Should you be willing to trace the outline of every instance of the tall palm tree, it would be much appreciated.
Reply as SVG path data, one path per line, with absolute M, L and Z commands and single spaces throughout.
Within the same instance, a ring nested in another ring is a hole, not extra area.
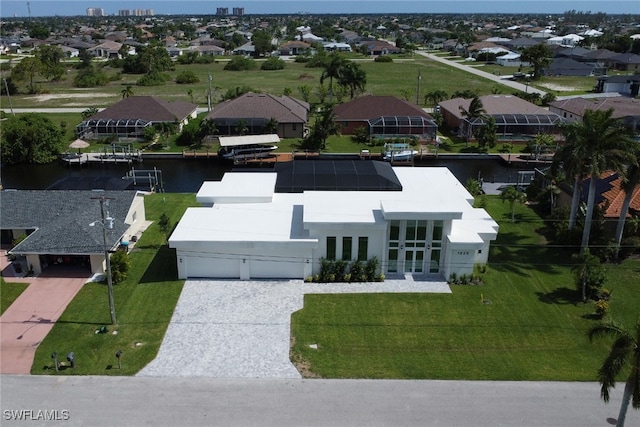
M 626 219 L 634 192 L 637 186 L 640 185 L 640 164 L 637 157 L 635 162 L 629 165 L 626 171 L 621 187 L 625 193 L 625 197 L 622 205 L 618 222 L 616 229 L 615 239 L 617 244 L 616 249 L 615 258 L 618 258 L 618 253 L 622 240 Z
M 278 129 L 278 121 L 274 118 L 273 117 L 266 121 L 263 127 L 263 132 L 268 133 L 274 134 L 277 133 Z
M 573 133 L 574 127 L 570 126 L 564 129 L 566 143 L 557 150 L 554 155 L 551 169 L 557 173 L 560 168 L 566 179 L 573 182 L 572 199 L 568 227 L 570 231 L 575 227 L 581 193 L 581 181 L 587 174 L 588 153 L 581 144 L 576 143 Z
M 328 77 L 329 81 L 329 85 L 328 87 L 329 99 L 332 103 L 333 91 L 333 79 L 339 79 L 341 72 L 346 60 L 339 52 L 334 52 L 329 55 L 328 60 L 324 65 L 324 69 L 321 75 L 320 80 L 321 86 Z
M 596 110 L 586 110 L 582 122 L 576 125 L 575 133 L 576 139 L 575 144 L 579 145 L 586 156 L 580 156 L 587 159 L 588 169 L 590 177 L 586 216 L 581 245 L 581 252 L 588 247 L 591 228 L 591 223 L 595 206 L 596 184 L 602 173 L 608 170 L 614 170 L 622 173 L 627 163 L 635 161 L 635 155 L 629 149 L 634 143 L 626 131 L 617 120 L 612 117 L 613 108 L 606 111 Z
M 325 105 L 315 122 L 312 133 L 314 133 L 320 141 L 320 149 L 326 149 L 326 141 L 329 136 L 334 135 L 339 135 L 341 129 L 340 124 L 336 120 L 336 116 L 331 106 Z
M 601 397 L 607 403 L 610 398 L 609 390 L 615 386 L 616 378 L 629 364 L 630 372 L 626 380 L 620 409 L 616 425 L 620 427 L 624 425 L 629 404 L 631 401 L 633 409 L 640 409 L 640 320 L 637 320 L 633 332 L 613 322 L 595 326 L 589 330 L 588 337 L 592 342 L 595 337 L 608 336 L 614 338 L 609 354 L 598 371 L 598 378 L 601 385 Z
M 350 61 L 344 63 L 339 73 L 338 80 L 339 84 L 349 89 L 350 95 L 350 99 L 353 99 L 356 93 L 364 91 L 366 84 L 366 73 L 359 64 Z
M 448 99 L 448 94 L 443 90 L 436 90 L 428 92 L 425 96 L 424 95 L 425 103 L 426 104 L 428 104 L 429 100 L 434 108 L 441 102 L 447 99 Z
M 468 110 L 461 106 L 459 107 L 462 117 L 466 119 L 467 123 L 466 134 L 466 139 L 469 140 L 472 135 L 472 122 L 476 119 L 482 117 L 486 112 L 483 105 L 482 101 L 475 95 L 471 100 Z

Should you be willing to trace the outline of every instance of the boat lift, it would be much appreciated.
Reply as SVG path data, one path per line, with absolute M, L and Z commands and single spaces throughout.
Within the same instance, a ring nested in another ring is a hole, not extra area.
M 133 180 L 134 187 L 138 185 L 149 184 L 149 191 L 154 192 L 164 192 L 163 182 L 162 175 L 162 171 L 154 167 L 153 170 L 137 170 L 133 168 L 121 179 Z

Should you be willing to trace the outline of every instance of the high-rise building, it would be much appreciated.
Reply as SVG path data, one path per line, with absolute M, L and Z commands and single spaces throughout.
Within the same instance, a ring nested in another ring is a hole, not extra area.
M 122 10 L 119 10 L 118 13 L 119 16 L 130 16 L 130 10 L 126 9 Z
M 221 16 L 225 16 L 229 14 L 229 9 L 226 7 L 218 7 L 216 10 L 216 15 Z
M 245 12 L 244 11 L 244 7 L 234 7 L 233 10 L 233 15 L 236 16 L 243 16 Z
M 105 14 L 104 9 L 100 8 L 87 8 L 86 10 L 87 16 L 94 16 L 98 17 L 105 16 Z
M 154 16 L 154 12 L 153 9 L 146 9 L 145 11 L 145 15 L 148 16 Z

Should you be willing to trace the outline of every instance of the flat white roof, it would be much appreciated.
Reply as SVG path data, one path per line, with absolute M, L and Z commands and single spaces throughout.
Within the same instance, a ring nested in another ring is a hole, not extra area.
M 273 196 L 277 175 L 276 173 L 241 173 L 227 172 L 223 177 L 221 181 L 207 181 L 203 183 L 196 196 L 196 200 L 200 203 L 209 205 L 217 203 L 265 203 L 270 202 Z
M 261 135 L 250 135 L 238 136 L 218 137 L 221 146 L 226 147 L 246 145 L 263 144 L 271 144 L 280 142 L 280 137 L 276 134 L 265 134 Z

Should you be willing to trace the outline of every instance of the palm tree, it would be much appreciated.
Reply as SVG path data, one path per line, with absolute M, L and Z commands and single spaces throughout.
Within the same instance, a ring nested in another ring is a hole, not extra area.
M 247 125 L 247 121 L 243 119 L 239 119 L 237 123 L 236 122 L 235 130 L 238 135 L 242 136 L 246 134 L 249 130 L 248 126 Z
M 425 94 L 424 99 L 425 104 L 428 104 L 429 102 L 430 101 L 434 108 L 441 102 L 447 99 L 448 99 L 448 95 L 445 91 L 441 90 L 435 90 Z
M 619 249 L 622 241 L 626 219 L 634 192 L 636 188 L 640 183 L 640 165 L 636 157 L 636 162 L 627 167 L 621 187 L 625 193 L 625 197 L 621 209 L 615 235 L 616 245 L 615 258 L 618 258 Z
M 598 379 L 601 385 L 601 397 L 607 403 L 610 398 L 609 390 L 615 386 L 616 378 L 626 366 L 630 364 L 630 372 L 626 381 L 616 426 L 620 427 L 624 426 L 626 415 L 630 401 L 634 409 L 640 409 L 640 320 L 637 320 L 633 331 L 627 330 L 623 327 L 613 322 L 595 326 L 589 330 L 588 335 L 591 342 L 595 337 L 608 336 L 615 339 L 607 357 L 598 371 Z
M 516 203 L 524 203 L 526 200 L 526 195 L 513 186 L 507 186 L 501 191 L 500 198 L 504 201 L 509 201 L 511 212 L 511 222 L 514 223 L 515 221 L 515 207 Z
M 330 102 L 332 102 L 333 90 L 333 80 L 336 79 L 336 80 L 340 78 L 341 72 L 346 60 L 342 55 L 337 52 L 334 52 L 329 55 L 329 60 L 324 64 L 324 69 L 320 78 L 320 84 L 322 85 L 327 77 L 329 80 L 329 85 L 328 89 L 329 97 Z
M 329 106 L 325 106 L 315 121 L 312 133 L 314 133 L 320 141 L 320 149 L 326 149 L 326 141 L 329 136 L 334 135 L 340 135 L 340 126 L 336 119 L 333 109 Z
M 472 122 L 476 119 L 482 117 L 486 112 L 483 105 L 481 100 L 475 95 L 471 100 L 468 109 L 464 109 L 464 107 L 460 106 L 459 109 L 463 118 L 465 118 L 467 123 L 466 135 L 466 139 L 469 140 L 472 135 Z
M 568 230 L 573 230 L 576 222 L 581 192 L 581 181 L 586 175 L 586 165 L 588 161 L 588 154 L 581 145 L 577 144 L 573 136 L 573 126 L 568 126 L 564 131 L 566 139 L 566 143 L 555 152 L 552 165 L 552 170 L 557 172 L 561 168 L 567 180 L 573 180 L 572 200 L 569 218 Z
M 277 133 L 278 129 L 278 121 L 274 118 L 273 117 L 266 121 L 262 130 L 266 133 L 274 134 Z
M 576 286 L 581 294 L 581 302 L 587 302 L 587 289 L 588 287 L 591 295 L 593 290 L 599 288 L 603 285 L 605 278 L 601 265 L 600 259 L 596 256 L 591 254 L 587 247 L 584 252 L 580 254 L 574 254 L 572 257 L 575 262 L 571 269 L 573 273 Z
M 364 91 L 366 84 L 366 73 L 360 66 L 360 65 L 350 61 L 344 63 L 339 73 L 338 80 L 339 84 L 349 89 L 350 95 L 350 99 L 353 99 L 356 93 Z
M 98 108 L 94 107 L 90 107 L 82 111 L 81 115 L 83 119 L 86 119 L 98 113 L 99 112 Z
M 581 252 L 588 247 L 591 228 L 591 223 L 595 206 L 596 184 L 602 173 L 608 170 L 623 171 L 627 163 L 635 161 L 635 156 L 629 149 L 634 143 L 626 131 L 617 120 L 612 118 L 613 108 L 606 111 L 596 110 L 587 110 L 583 117 L 582 123 L 577 124 L 575 129 L 576 143 L 582 147 L 585 155 L 580 157 L 588 159 L 588 171 L 591 176 L 589 186 L 586 215 L 581 245 Z
M 128 85 L 121 91 L 121 95 L 123 99 L 132 96 L 134 93 L 131 85 Z

